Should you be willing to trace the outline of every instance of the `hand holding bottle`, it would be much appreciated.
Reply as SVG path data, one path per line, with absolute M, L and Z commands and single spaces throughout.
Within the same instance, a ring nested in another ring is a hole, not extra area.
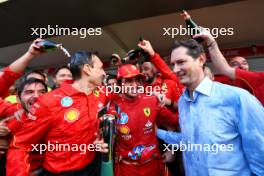
M 210 31 L 202 27 L 200 27 L 200 31 L 201 31 L 200 33 L 193 36 L 193 38 L 203 38 L 207 46 L 210 47 L 214 44 L 216 44 L 216 40 L 214 38 L 211 34 Z
M 33 56 L 35 56 L 39 55 L 44 52 L 41 48 L 42 47 L 37 44 L 38 43 L 45 40 L 39 38 L 37 39 L 35 39 L 30 46 L 27 52 L 29 54 Z
M 100 135 L 99 137 L 96 133 L 96 137 L 97 136 L 93 143 L 96 149 L 96 151 L 98 151 L 102 153 L 107 153 L 109 152 L 108 145 L 109 144 L 105 143 L 103 137 L 102 139 Z
M 141 40 L 143 41 L 139 41 L 138 46 L 139 47 L 149 54 L 151 56 L 152 56 L 156 53 L 155 52 L 150 42 L 146 40 Z

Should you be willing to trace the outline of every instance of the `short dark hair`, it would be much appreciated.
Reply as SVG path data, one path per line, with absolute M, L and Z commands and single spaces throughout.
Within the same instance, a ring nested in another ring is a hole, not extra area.
M 26 78 L 31 74 L 33 73 L 41 75 L 44 79 L 45 80 L 46 80 L 46 76 L 42 71 L 38 70 L 32 70 L 28 72 L 23 76 L 23 80 L 24 78 L 25 80 L 29 78 Z
M 176 40 L 173 45 L 172 47 L 172 51 L 177 48 L 182 46 L 183 47 L 187 48 L 188 50 L 187 54 L 190 56 L 192 56 L 194 58 L 198 58 L 201 54 L 205 53 L 202 45 L 200 45 L 197 41 L 193 39 L 188 39 L 190 40 Z
M 25 86 L 31 84 L 35 83 L 39 83 L 43 85 L 45 89 L 46 93 L 48 91 L 47 86 L 42 80 L 34 78 L 28 78 L 30 79 L 26 79 L 22 80 L 19 84 L 18 83 L 16 88 L 18 97 L 21 99 L 21 95 L 23 91 Z
M 74 80 L 76 80 L 80 79 L 81 75 L 81 71 L 82 67 L 84 64 L 89 64 L 92 68 L 93 66 L 92 56 L 96 55 L 95 53 L 84 51 L 79 51 L 75 53 L 74 53 L 71 58 L 70 65 L 69 67 L 72 74 Z
M 56 69 L 53 74 L 54 78 L 56 76 L 58 72 L 62 69 L 66 69 L 70 71 L 70 68 L 66 65 L 62 65 L 64 66 L 61 66 L 57 68 Z

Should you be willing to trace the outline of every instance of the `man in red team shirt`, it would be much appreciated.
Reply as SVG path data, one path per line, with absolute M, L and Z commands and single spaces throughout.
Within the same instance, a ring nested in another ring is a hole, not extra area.
M 228 61 L 229 64 L 232 68 L 245 70 L 248 71 L 249 71 L 249 66 L 247 61 L 244 57 L 236 56 L 237 57 L 230 58 Z
M 117 128 L 117 142 L 115 148 L 116 155 L 115 172 L 115 176 L 135 176 L 139 175 L 144 176 L 160 176 L 165 174 L 164 169 L 165 167 L 160 156 L 158 149 L 158 144 L 156 136 L 155 127 L 155 123 L 162 123 L 177 126 L 178 122 L 178 117 L 176 113 L 173 113 L 166 108 L 160 106 L 156 97 L 138 93 L 139 91 L 139 87 L 143 87 L 143 76 L 135 66 L 130 64 L 120 66 L 117 77 L 119 84 L 123 86 L 125 91 L 121 95 L 116 101 L 116 104 L 120 107 L 120 112 L 118 113 Z
M 47 93 L 47 85 L 41 80 L 33 78 L 30 78 L 21 82 L 17 88 L 17 94 L 19 99 L 19 103 L 17 105 L 19 111 L 16 112 L 16 114 L 10 117 L 12 119 L 8 120 L 6 118 L 6 125 L 10 131 L 10 136 L 9 134 L 8 138 L 12 139 L 13 136 L 21 130 L 23 130 L 22 126 L 24 121 L 26 121 L 27 116 L 22 116 L 23 118 L 20 117 L 23 112 L 28 112 L 31 107 L 37 98 L 42 95 L 46 93 Z M 29 158 L 30 167 L 29 169 L 31 174 L 41 172 L 42 167 L 43 163 L 43 156 L 38 153 L 40 152 L 34 152 L 30 153 Z M 12 161 L 8 161 L 6 167 L 8 171 L 8 176 L 10 173 L 10 171 L 17 173 L 19 172 L 19 168 L 15 167 L 18 165 L 13 165 Z M 8 163 L 12 163 L 11 165 Z
M 163 93 L 168 100 L 172 102 L 177 102 L 181 94 L 181 92 L 179 86 L 176 82 L 170 79 L 166 79 L 159 74 L 154 64 L 149 61 L 144 61 L 142 65 L 141 66 L 142 73 L 145 75 L 146 79 L 144 80 L 147 87 L 151 86 L 153 91 L 154 90 L 158 88 L 162 91 L 156 93 Z M 163 92 L 164 90 L 164 94 Z
M 1 150 L 0 153 L 3 154 L 5 153 L 8 146 L 8 139 L 12 138 L 12 136 L 16 130 L 18 130 L 21 125 L 21 120 L 18 121 L 15 117 L 19 117 L 19 114 L 23 108 L 22 108 L 20 103 L 16 104 L 11 104 L 7 102 L 2 99 L 8 96 L 8 90 L 14 83 L 19 77 L 21 77 L 24 70 L 32 59 L 36 56 L 41 54 L 42 52 L 40 47 L 35 44 L 38 42 L 43 40 L 39 39 L 36 39 L 31 45 L 26 53 L 22 56 L 16 60 L 7 67 L 3 69 L 0 73 L 0 108 L 0 116 L 1 118 L 5 118 L 1 123 L 0 127 L 1 131 L 0 133 L 1 139 L 0 146 Z M 1 173 L 0 175 L 5 173 L 5 167 L 2 167 L 4 159 L 5 159 L 5 155 L 2 155 L 0 159 L 1 167 Z M 36 86 L 30 88 L 33 92 L 36 87 L 34 87 Z M 23 97 L 21 101 L 25 102 L 26 105 L 27 103 Z M 26 96 L 29 97 L 29 94 Z M 26 89 L 24 90 L 28 90 L 30 89 Z M 41 94 L 37 95 L 38 96 Z
M 243 58 L 239 57 L 234 58 L 230 61 L 231 67 L 228 63 L 222 54 L 215 40 L 212 36 L 207 30 L 203 29 L 202 33 L 195 36 L 196 37 L 203 37 L 208 45 L 208 50 L 210 54 L 213 66 L 219 71 L 219 73 L 224 75 L 232 79 L 232 80 L 241 79 L 248 83 L 251 88 L 252 88 L 253 92 L 253 93 L 260 102 L 264 105 L 264 72 L 254 72 L 248 71 L 248 65 Z
M 98 128 L 97 112 L 99 107 L 103 106 L 103 100 L 96 90 L 101 83 L 105 74 L 102 68 L 102 63 L 98 57 L 93 53 L 81 51 L 74 54 L 71 59 L 70 68 L 74 79 L 72 84 L 62 84 L 61 87 L 40 97 L 32 106 L 27 114 L 22 114 L 27 117 L 23 124 L 23 128 L 16 133 L 13 141 L 8 153 L 8 160 L 10 166 L 15 165 L 18 172 L 12 172 L 12 170 L 7 170 L 7 176 L 24 176 L 29 175 L 29 162 L 27 157 L 30 151 L 37 149 L 31 144 L 39 144 L 41 140 L 46 142 L 40 146 L 44 151 L 44 147 L 50 148 L 50 150 L 45 150 L 43 167 L 44 167 L 46 176 L 60 174 L 61 176 L 70 174 L 73 176 L 98 175 L 100 163 L 95 157 L 97 151 L 107 152 L 107 146 L 101 141 L 96 140 L 96 135 Z M 52 151 L 52 146 L 54 147 Z M 66 148 L 62 146 L 67 146 Z
M 163 78 L 163 79 L 172 80 L 174 83 L 174 88 L 175 90 L 174 97 L 172 100 L 168 98 L 167 100 L 166 98 L 165 104 L 173 108 L 173 109 L 177 109 L 177 102 L 180 95 L 182 94 L 183 88 L 182 83 L 181 85 L 177 77 L 165 62 L 160 56 L 159 54 L 155 52 L 149 41 L 145 40 L 142 41 L 138 43 L 138 45 L 141 48 L 150 55 L 151 62 L 155 67 L 161 74 Z
M 215 75 L 215 79 L 214 80 L 222 83 L 238 87 L 242 88 L 248 91 L 252 94 L 255 95 L 254 87 L 252 87 L 250 83 L 245 79 L 238 77 L 237 77 L 234 79 L 231 78 L 223 75 Z M 229 64 L 232 68 L 244 70 L 249 71 L 249 66 L 245 58 L 237 56 L 230 59 L 229 60 Z

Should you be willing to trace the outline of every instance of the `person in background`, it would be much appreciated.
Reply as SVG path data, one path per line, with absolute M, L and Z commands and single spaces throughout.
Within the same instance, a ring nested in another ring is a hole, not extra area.
M 244 71 L 249 71 L 249 65 L 247 61 L 244 57 L 236 56 L 237 57 L 230 58 L 228 61 L 229 64 L 232 68 L 246 70 Z
M 60 66 L 62 67 L 57 68 L 54 73 L 53 78 L 53 82 L 55 83 L 54 88 L 58 88 L 61 83 L 67 80 L 72 80 L 72 72 L 71 74 L 70 70 L 68 66 Z
M 60 150 L 46 151 L 44 155 L 44 161 L 43 165 L 45 174 L 48 176 L 59 174 L 62 176 L 71 174 L 73 176 L 88 175 L 95 176 L 99 175 L 100 167 L 100 160 L 96 155 L 96 151 L 108 152 L 107 146 L 103 141 L 96 138 L 96 134 L 99 128 L 99 122 L 97 115 L 100 106 L 104 104 L 99 94 L 95 92 L 102 83 L 105 76 L 101 60 L 93 53 L 84 51 L 80 51 L 71 56 L 70 68 L 73 78 L 72 84 L 67 83 L 59 85 L 60 87 L 38 98 L 36 102 L 31 107 L 28 113 L 25 113 L 21 116 L 27 116 L 21 130 L 16 133 L 8 151 L 7 165 L 16 167 L 15 171 L 11 167 L 7 169 L 7 176 L 17 176 L 18 171 L 21 176 L 25 176 L 29 175 L 29 163 L 27 159 L 28 154 L 33 148 L 31 144 L 38 144 L 43 141 L 47 144 L 51 145 L 62 144 L 71 146 L 75 144 L 79 144 L 75 150 Z M 92 146 L 91 150 L 82 151 L 79 145 Z
M 6 156 L 5 155 L 8 144 L 8 141 L 6 137 L 12 131 L 12 127 L 6 125 L 10 125 L 9 119 L 13 116 L 15 116 L 19 115 L 19 111 L 21 110 L 21 106 L 17 103 L 11 104 L 3 100 L 7 95 L 8 97 L 8 90 L 15 82 L 18 79 L 22 76 L 25 69 L 27 67 L 31 60 L 42 53 L 39 46 L 36 45 L 37 42 L 42 41 L 42 39 L 37 39 L 32 42 L 27 52 L 12 63 L 7 67 L 0 71 L 0 102 L 1 106 L 0 111 L 0 116 L 2 119 L 0 127 L 1 131 L 0 136 L 2 136 L 0 144 L 1 151 L 0 164 L 1 169 L 0 170 L 0 175 L 5 175 L 5 160 Z M 14 124 L 18 124 L 20 123 L 16 123 Z M 11 119 L 15 120 L 14 118 Z M 12 121 L 15 122 L 17 121 Z
M 238 56 L 231 59 L 230 58 L 229 64 L 222 54 L 215 40 L 211 38 L 207 39 L 210 40 L 212 46 L 210 48 L 209 53 L 211 56 L 211 60 L 214 67 L 219 73 L 226 76 L 232 80 L 240 79 L 244 81 L 250 89 L 249 90 L 252 94 L 256 96 L 259 101 L 264 105 L 264 72 L 257 72 L 249 71 L 249 67 L 247 62 L 245 58 L 241 57 Z

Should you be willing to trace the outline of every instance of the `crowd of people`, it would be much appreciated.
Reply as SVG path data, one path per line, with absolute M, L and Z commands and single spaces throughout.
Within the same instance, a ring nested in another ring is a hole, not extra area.
M 96 176 L 100 174 L 101 153 L 109 153 L 108 145 L 101 136 L 99 112 L 107 106 L 107 113 L 116 116 L 115 124 L 116 128 L 114 143 L 114 175 L 119 176 L 167 176 L 171 175 L 204 176 L 239 176 L 264 175 L 264 107 L 264 72 L 254 72 L 249 70 L 249 66 L 245 58 L 238 56 L 227 60 L 222 54 L 216 41 L 208 31 L 204 29 L 200 34 L 195 35 L 194 39 L 175 41 L 171 50 L 170 64 L 166 63 L 152 46 L 149 40 L 139 40 L 138 49 L 129 51 L 125 59 L 116 54 L 111 55 L 110 68 L 104 68 L 102 60 L 94 53 L 86 51 L 79 51 L 73 54 L 68 65 L 57 68 L 52 76 L 53 86 L 47 86 L 48 79 L 46 74 L 38 70 L 23 73 L 30 61 L 46 51 L 36 44 L 43 39 L 35 39 L 26 53 L 0 72 L 0 155 L 0 175 L 13 176 Z M 208 50 L 213 67 L 219 72 L 221 76 L 213 74 L 210 68 L 206 66 L 205 48 Z M 10 95 L 9 89 L 15 85 L 15 95 Z M 122 86 L 122 91 L 108 93 L 107 88 L 113 91 Z M 204 38 L 203 45 L 197 42 L 195 38 Z M 190 145 L 199 145 L 199 150 L 195 149 Z M 89 148 L 84 151 L 80 148 L 84 145 Z M 11 102 L 10 96 L 16 97 Z M 174 146 L 180 146 L 177 150 Z M 183 146 L 188 149 L 183 150 Z

